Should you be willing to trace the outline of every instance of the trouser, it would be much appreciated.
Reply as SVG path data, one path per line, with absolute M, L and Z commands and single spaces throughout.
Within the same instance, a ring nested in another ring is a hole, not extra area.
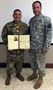
M 11 75 L 12 74 L 14 70 L 14 67 L 15 65 L 15 69 L 16 73 L 21 73 L 22 69 L 22 64 L 24 60 L 24 50 L 19 50 L 17 51 L 7 51 L 7 66 L 6 71 L 7 75 Z
M 42 53 L 41 50 L 37 51 L 33 49 L 31 49 L 30 52 L 31 63 L 31 67 L 33 71 L 38 71 L 39 76 L 41 77 L 45 75 L 45 53 Z

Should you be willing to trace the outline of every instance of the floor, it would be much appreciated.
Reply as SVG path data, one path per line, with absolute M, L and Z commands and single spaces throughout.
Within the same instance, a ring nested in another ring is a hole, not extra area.
M 5 81 L 6 77 L 5 68 L 0 68 L 0 90 L 35 90 L 33 87 L 36 82 L 36 80 L 32 81 L 28 81 L 26 80 L 28 76 L 32 74 L 32 70 L 29 68 L 27 68 L 23 69 L 21 74 L 25 77 L 25 81 L 23 82 L 19 81 L 15 76 L 15 73 L 13 74 L 11 80 L 11 84 L 8 86 L 5 85 Z M 53 69 L 46 69 L 46 76 L 44 78 L 42 86 L 37 90 L 53 90 Z

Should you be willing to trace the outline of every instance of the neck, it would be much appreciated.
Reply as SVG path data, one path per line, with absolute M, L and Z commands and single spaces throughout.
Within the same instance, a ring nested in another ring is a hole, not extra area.
M 14 19 L 14 23 L 18 24 L 22 21 L 21 20 L 19 21 L 15 21 Z
M 38 14 L 40 15 L 34 15 L 37 17 L 42 15 L 42 13 Z

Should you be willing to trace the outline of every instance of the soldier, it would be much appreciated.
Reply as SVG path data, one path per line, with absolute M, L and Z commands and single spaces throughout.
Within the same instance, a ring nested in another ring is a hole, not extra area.
M 36 89 L 40 87 L 42 85 L 43 81 L 43 77 L 45 74 L 45 55 L 48 50 L 48 49 L 50 45 L 52 35 L 51 31 L 52 33 L 52 29 L 51 20 L 49 17 L 42 15 L 41 11 L 42 7 L 42 5 L 40 1 L 36 1 L 32 4 L 33 12 L 35 15 L 35 16 L 30 19 L 29 26 L 30 30 L 31 42 L 30 41 L 31 45 L 30 53 L 31 59 L 31 65 L 33 72 L 33 74 L 26 79 L 29 81 L 35 79 L 37 79 L 37 81 L 34 87 Z
M 7 36 L 10 35 L 22 35 L 27 34 L 27 31 L 28 25 L 21 21 L 22 16 L 22 12 L 18 9 L 15 9 L 13 13 L 13 16 L 14 20 L 10 22 L 5 25 L 2 31 L 2 39 L 3 41 L 7 48 L 8 45 L 8 43 Z M 12 74 L 14 69 L 14 64 L 15 66 L 16 76 L 19 80 L 24 81 L 24 77 L 20 74 L 22 70 L 22 66 L 23 60 L 24 50 L 15 50 L 11 51 L 7 50 L 7 67 L 6 71 L 7 77 L 5 83 L 7 85 L 11 84 L 10 83 L 11 75 Z

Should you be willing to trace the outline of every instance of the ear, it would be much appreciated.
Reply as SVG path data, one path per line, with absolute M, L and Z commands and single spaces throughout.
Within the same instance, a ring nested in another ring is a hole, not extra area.
M 22 19 L 22 15 L 21 13 L 21 17 Z
M 42 11 L 42 7 L 41 5 L 41 9 Z

